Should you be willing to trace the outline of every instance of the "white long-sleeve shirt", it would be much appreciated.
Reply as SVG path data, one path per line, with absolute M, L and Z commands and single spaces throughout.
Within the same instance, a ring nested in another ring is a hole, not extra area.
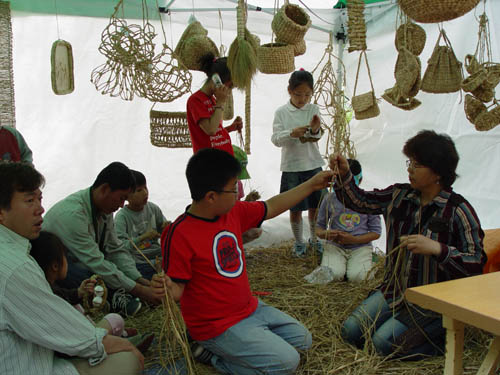
M 53 294 L 43 272 L 34 259 L 28 255 L 31 247 L 28 240 L 0 224 L 0 375 L 78 375 L 78 371 L 69 361 L 55 356 L 55 351 L 83 358 L 88 358 L 91 366 L 99 363 L 107 356 L 102 341 L 107 332 L 105 329 L 95 327 L 79 312 L 67 302 Z
M 271 139 L 274 145 L 281 148 L 281 161 L 280 170 L 284 172 L 298 172 L 311 170 L 323 166 L 325 162 L 320 154 L 317 142 L 309 142 L 303 143 L 297 138 L 293 138 L 289 135 L 293 129 L 301 126 L 305 126 L 309 125 L 314 115 L 320 116 L 319 108 L 314 104 L 310 103 L 299 109 L 289 102 L 278 108 L 275 113 L 273 124 L 273 133 Z

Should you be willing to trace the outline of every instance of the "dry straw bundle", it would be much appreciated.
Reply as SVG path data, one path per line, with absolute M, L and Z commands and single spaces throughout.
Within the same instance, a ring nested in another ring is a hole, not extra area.
M 152 145 L 159 147 L 176 148 L 192 148 L 191 140 L 187 122 L 187 116 L 186 112 L 173 112 L 159 111 L 151 109 L 150 112 L 150 138 Z
M 243 90 L 250 86 L 253 75 L 257 72 L 257 51 L 259 40 L 246 29 L 246 6 L 244 0 L 239 0 L 237 8 L 237 37 L 232 43 L 229 49 L 227 61 L 227 65 L 231 73 L 232 81 L 235 87 Z
M 348 104 L 343 89 L 345 86 L 345 68 L 343 64 L 333 53 L 333 35 L 330 34 L 329 42 L 322 57 L 312 72 L 314 74 L 325 59 L 324 64 L 314 85 L 314 97 L 313 101 L 321 110 L 323 122 L 326 118 L 330 118 L 330 125 L 324 123 L 322 124 L 328 131 L 328 135 L 325 154 L 338 153 L 347 156 L 351 158 L 355 158 L 356 154 L 355 148 L 353 143 L 350 139 L 350 131 L 347 110 Z M 337 60 L 341 67 L 343 74 L 343 81 L 338 81 L 335 75 L 334 67 L 332 61 Z
M 441 0 L 437 1 L 433 0 L 398 0 L 399 6 L 406 15 L 417 22 L 424 23 L 437 23 L 454 19 L 459 17 L 465 14 L 474 8 L 478 4 L 480 0 Z
M 462 65 L 456 57 L 450 42 L 443 28 L 441 30 L 434 49 L 427 66 L 422 82 L 421 89 L 426 92 L 433 93 L 448 93 L 455 92 L 460 90 L 463 76 L 462 71 Z M 442 38 L 446 45 L 439 45 L 441 38 Z
M 364 0 L 347 0 L 348 20 L 348 25 L 349 45 L 348 52 L 357 51 L 363 51 L 367 49 L 366 40 L 366 26 L 364 18 L 364 12 L 365 4 Z
M 356 75 L 355 85 L 352 100 L 351 100 L 353 111 L 354 109 L 355 118 L 359 120 L 371 118 L 378 116 L 380 112 L 375 94 L 369 66 L 366 54 L 364 50 L 360 53 Z M 366 65 L 371 88 L 372 90 L 368 92 L 362 94 L 356 95 L 356 93 L 359 77 L 359 72 L 361 64 L 361 61 L 363 57 Z

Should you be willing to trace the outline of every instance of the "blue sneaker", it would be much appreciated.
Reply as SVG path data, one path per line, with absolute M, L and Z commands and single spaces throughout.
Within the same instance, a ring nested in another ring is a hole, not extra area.
M 307 254 L 306 253 L 307 248 L 305 243 L 301 243 L 295 242 L 294 246 L 294 250 L 293 255 L 296 257 L 303 257 Z
M 309 244 L 309 248 L 310 246 L 311 250 L 315 251 L 320 255 L 322 255 L 324 250 L 322 242 L 321 242 L 318 240 L 317 240 L 313 242 L 310 238 L 308 242 Z

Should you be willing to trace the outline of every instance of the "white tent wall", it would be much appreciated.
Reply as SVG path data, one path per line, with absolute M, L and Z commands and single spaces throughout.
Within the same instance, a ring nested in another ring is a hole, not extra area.
M 109 19 L 65 16 L 41 15 L 13 11 L 13 46 L 17 126 L 33 149 L 35 166 L 45 175 L 47 181 L 44 191 L 44 205 L 47 209 L 70 193 L 91 185 L 99 171 L 110 162 L 118 160 L 146 174 L 151 200 L 160 205 L 167 218 L 174 219 L 190 202 L 189 190 L 184 176 L 185 166 L 192 153 L 191 149 L 170 149 L 153 147 L 149 140 L 149 113 L 152 103 L 140 98 L 128 101 L 101 95 L 90 82 L 91 71 L 106 60 L 97 50 L 102 32 Z M 455 189 L 473 203 L 485 228 L 500 227 L 500 206 L 496 188 L 500 179 L 493 166 L 500 164 L 499 128 L 479 134 L 465 118 L 460 93 L 435 95 L 419 93 L 420 107 L 410 112 L 401 111 L 382 100 L 379 104 L 382 114 L 375 119 L 351 122 L 351 134 L 364 170 L 363 188 L 384 187 L 394 182 L 407 182 L 407 175 L 401 150 L 405 140 L 421 129 L 430 128 L 450 134 L 456 143 L 461 157 Z M 280 176 L 280 150 L 270 142 L 274 110 L 289 99 L 286 89 L 289 75 L 266 75 L 259 72 L 253 80 L 251 122 L 252 138 L 248 169 L 252 179 L 245 182 L 245 190 L 257 189 L 265 199 L 279 192 Z M 376 91 L 379 96 L 394 83 L 393 70 L 396 58 L 394 35 L 397 7 L 391 5 L 376 21 L 368 24 L 368 57 Z M 50 78 L 50 46 L 59 37 L 71 43 L 74 57 L 75 91 L 71 95 L 58 96 L 52 93 Z M 473 11 L 463 17 L 443 24 L 460 61 L 475 50 L 478 26 Z M 311 28 L 306 36 L 307 54 L 296 58 L 296 68 L 311 70 L 316 66 L 328 43 L 328 34 Z M 264 235 L 254 244 L 265 246 L 292 237 L 286 213 L 264 224 Z M 185 28 L 189 12 L 174 12 L 163 17 L 168 43 L 173 49 Z M 271 15 L 251 12 L 247 27 L 265 43 L 271 42 Z M 221 44 L 218 12 L 195 12 L 195 17 L 209 30 L 209 35 L 217 45 Z M 222 43 L 228 48 L 235 37 L 235 11 L 223 13 Z M 438 36 L 438 25 L 423 25 L 427 33 L 427 43 L 421 58 L 424 70 Z M 348 95 L 352 94 L 358 54 L 344 52 L 344 61 L 347 71 Z M 500 26 L 492 21 L 490 25 L 494 59 L 500 62 Z M 188 95 L 172 103 L 156 105 L 154 109 L 183 112 Z M 234 89 L 236 114 L 244 115 L 244 94 Z M 486 4 L 487 15 L 500 14 L 500 0 L 489 0 Z M 315 10 L 324 19 L 335 22 L 338 10 Z M 202 86 L 205 76 L 195 71 L 192 88 L 193 92 Z M 368 91 L 369 85 L 363 70 L 358 93 Z M 156 38 L 158 45 L 163 41 L 159 21 L 151 21 L 159 34 Z M 193 2 L 178 0 L 174 6 L 190 8 Z M 313 23 L 321 23 L 323 28 L 332 26 L 312 17 Z M 324 140 L 319 147 L 326 154 Z M 233 143 L 238 144 L 237 138 L 233 135 Z M 383 248 L 383 239 L 377 244 Z M 141 23 L 137 19 L 128 23 Z

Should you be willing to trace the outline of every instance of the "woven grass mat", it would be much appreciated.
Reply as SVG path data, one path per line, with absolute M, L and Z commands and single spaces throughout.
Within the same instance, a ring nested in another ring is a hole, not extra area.
M 285 242 L 276 247 L 252 250 L 246 254 L 250 283 L 254 292 L 272 292 L 259 298 L 297 318 L 313 333 L 313 347 L 302 356 L 301 363 L 297 371 L 298 375 L 312 374 L 319 375 L 335 374 L 384 375 L 420 375 L 443 374 L 444 356 L 415 361 L 392 360 L 376 355 L 371 346 L 367 345 L 363 350 L 359 350 L 345 343 L 340 337 L 339 332 L 341 324 L 350 313 L 367 295 L 369 291 L 379 283 L 383 275 L 383 259 L 376 264 L 377 272 L 374 279 L 364 284 L 356 284 L 344 282 L 332 282 L 326 285 L 310 285 L 302 279 L 318 265 L 320 259 L 313 254 L 309 254 L 303 259 L 291 257 L 292 242 Z M 475 374 L 486 352 L 491 336 L 475 328 L 467 327 L 465 333 L 464 366 L 464 375 Z M 136 317 L 127 319 L 127 326 L 135 327 L 142 332 L 153 331 L 159 335 L 163 314 L 162 307 L 147 309 Z M 153 345 L 146 354 L 146 367 L 159 362 L 158 348 Z M 212 367 L 197 364 L 197 375 L 208 375 L 217 373 Z

